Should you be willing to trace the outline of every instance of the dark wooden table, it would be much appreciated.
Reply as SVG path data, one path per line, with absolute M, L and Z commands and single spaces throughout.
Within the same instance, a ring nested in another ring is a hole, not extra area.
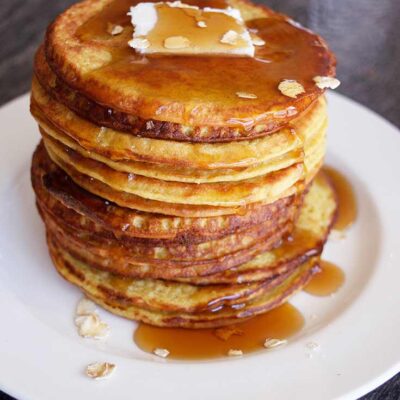
M 400 127 L 400 42 L 399 38 L 400 34 L 400 0 L 262 0 L 265 4 L 284 12 L 323 35 L 337 55 L 339 64 L 338 75 L 342 82 L 339 91 L 373 109 Z M 0 0 L 0 105 L 29 90 L 33 53 L 41 40 L 46 26 L 57 14 L 75 0 Z M 388 382 L 362 398 L 364 400 L 400 400 L 400 373 Z M 0 400 L 12 400 L 9 396 L 0 391 Z

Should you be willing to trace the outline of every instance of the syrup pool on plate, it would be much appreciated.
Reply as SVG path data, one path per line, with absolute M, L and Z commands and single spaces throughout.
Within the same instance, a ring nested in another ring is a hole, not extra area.
M 345 280 L 345 275 L 342 269 L 329 261 L 322 260 L 319 262 L 320 270 L 318 273 L 313 276 L 311 280 L 303 290 L 308 293 L 317 296 L 327 296 L 335 293 L 343 284 Z
M 290 304 L 286 303 L 266 313 L 262 314 L 243 322 L 225 327 L 214 329 L 161 328 L 141 323 L 134 333 L 134 340 L 138 347 L 151 354 L 156 349 L 167 349 L 170 353 L 168 359 L 194 360 L 210 359 L 228 356 L 229 350 L 241 350 L 244 354 L 264 349 L 265 339 L 287 339 L 301 330 L 304 324 L 304 319 L 300 311 Z

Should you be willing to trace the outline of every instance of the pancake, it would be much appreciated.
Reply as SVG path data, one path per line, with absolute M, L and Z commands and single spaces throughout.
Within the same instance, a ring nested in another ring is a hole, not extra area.
M 97 298 L 86 292 L 87 296 L 105 309 L 115 314 L 129 319 L 142 321 L 148 324 L 164 327 L 174 327 L 198 329 L 205 328 L 215 328 L 237 323 L 271 310 L 286 302 L 289 298 L 302 289 L 308 284 L 313 275 L 319 271 L 318 260 L 312 260 L 290 276 L 279 286 L 248 304 L 240 305 L 240 311 L 235 310 L 235 308 L 223 308 L 221 310 L 200 314 L 185 314 L 181 313 L 177 314 L 157 313 L 152 312 L 132 306 L 128 306 L 113 299 Z M 72 277 L 69 275 L 67 279 Z
M 43 145 L 39 145 L 33 157 L 32 164 L 32 182 L 37 198 L 46 208 L 66 221 L 74 228 L 86 232 L 94 232 L 101 233 L 105 237 L 115 237 L 128 243 L 140 241 L 155 245 L 162 243 L 169 245 L 176 243 L 198 243 L 219 238 L 234 232 L 238 232 L 251 226 L 270 221 L 273 227 L 275 218 L 283 214 L 294 215 L 298 206 L 297 198 L 292 195 L 283 198 L 271 204 L 248 208 L 243 214 L 203 218 L 186 218 L 157 214 L 145 213 L 118 206 L 88 192 L 77 185 L 58 167 L 49 158 Z
M 230 58 L 228 63 L 225 57 L 155 57 L 139 55 L 127 46 L 127 38 L 133 31 L 125 12 L 136 2 L 124 0 L 87 0 L 71 7 L 57 18 L 47 31 L 45 43 L 45 54 L 51 68 L 62 81 L 97 104 L 106 105 L 113 115 L 115 110 L 123 115 L 101 120 L 102 125 L 111 126 L 117 120 L 127 121 L 129 131 L 142 136 L 163 137 L 176 140 L 233 140 L 239 137 L 246 138 L 271 133 L 307 108 L 321 93 L 312 80 L 316 76 L 330 76 L 334 74 L 334 59 L 321 38 L 291 22 L 291 20 L 264 7 L 240 0 L 225 2 L 218 0 L 188 2 L 192 4 L 222 8 L 231 5 L 242 11 L 248 27 L 258 30 L 257 35 L 267 43 L 263 46 L 257 46 L 256 58 L 242 57 Z M 295 75 L 306 91 L 295 99 L 282 95 L 277 88 L 282 79 Z M 117 23 L 124 27 L 124 33 L 112 38 L 106 31 L 107 23 Z M 257 98 L 250 102 L 235 95 L 239 90 L 257 94 Z M 164 129 L 143 129 L 147 120 L 163 122 Z M 71 108 L 80 108 L 75 105 L 81 101 L 73 98 L 67 105 Z M 107 112 L 98 111 L 96 107 L 94 114 L 105 116 Z M 178 129 L 192 127 L 186 135 Z M 218 127 L 226 128 L 219 133 Z M 85 115 L 91 114 L 86 108 Z
M 193 308 L 193 301 L 200 300 L 193 295 L 194 286 L 184 286 L 188 292 L 173 290 L 169 292 L 167 286 L 163 291 L 167 304 L 162 304 L 154 287 L 150 290 L 137 289 L 144 295 L 148 294 L 151 304 L 144 302 L 141 297 L 123 296 L 130 284 L 123 281 L 121 290 L 116 283 L 112 284 L 103 277 L 105 273 L 98 272 L 94 277 L 92 271 L 64 253 L 59 252 L 49 239 L 49 247 L 53 262 L 61 276 L 65 279 L 81 288 L 89 298 L 111 312 L 129 319 L 139 320 L 151 324 L 159 326 L 196 328 L 215 327 L 237 322 L 238 319 L 245 319 L 276 307 L 286 301 L 288 297 L 305 286 L 316 271 L 316 262 L 314 258 L 286 276 L 282 276 L 268 281 L 269 285 L 265 283 L 266 290 L 248 302 L 232 304 L 228 302 L 228 307 L 224 306 L 224 301 L 219 297 L 214 298 L 214 302 L 207 308 L 206 304 L 202 301 L 204 311 L 195 313 L 171 312 L 173 308 L 170 302 L 172 292 L 176 307 L 180 301 L 187 306 L 185 300 L 190 299 Z M 160 310 L 154 310 L 154 303 L 160 305 Z M 203 293 L 199 294 L 201 303 Z M 104 288 L 104 284 L 110 284 Z M 149 307 L 140 307 L 144 305 Z
M 46 139 L 44 141 L 48 154 L 54 162 L 67 172 L 74 168 L 79 174 L 89 177 L 88 184 L 90 193 L 90 182 L 94 179 L 106 185 L 116 191 L 131 194 L 146 199 L 177 204 L 214 206 L 227 207 L 244 206 L 249 203 L 261 202 L 270 203 L 279 198 L 298 182 L 304 179 L 303 163 L 298 163 L 286 168 L 258 177 L 236 182 L 226 182 L 197 184 L 165 181 L 131 174 L 111 169 L 107 165 L 91 159 L 83 157 L 76 152 L 54 141 Z
M 293 121 L 292 127 L 304 144 L 304 149 L 296 148 L 278 156 L 274 157 L 267 161 L 244 168 L 206 170 L 187 168 L 171 169 L 162 164 L 123 160 L 114 161 L 93 151 L 88 151 L 79 145 L 79 143 L 68 136 L 59 132 L 42 122 L 40 130 L 43 137 L 55 139 L 84 157 L 93 159 L 105 164 L 111 168 L 119 171 L 161 180 L 194 183 L 206 183 L 232 181 L 244 180 L 282 169 L 304 160 L 306 167 L 310 164 L 310 158 L 315 151 L 324 147 L 324 140 L 327 126 L 326 115 L 326 99 L 321 98 L 300 118 Z
M 40 85 L 33 77 L 32 88 L 31 112 L 42 128 L 48 135 L 57 138 L 65 134 L 77 142 L 81 147 L 115 161 L 125 160 L 172 165 L 175 169 L 179 167 L 197 169 L 215 169 L 242 168 L 257 165 L 301 148 L 302 142 L 292 129 L 284 128 L 277 133 L 258 139 L 235 142 L 219 143 L 189 143 L 139 137 L 108 128 L 98 126 L 82 118 L 49 96 Z M 324 118 L 324 109 L 316 110 L 316 118 Z
M 53 225 L 46 223 L 47 228 L 59 242 L 59 246 L 81 261 L 100 269 L 123 276 L 157 278 L 208 285 L 223 283 L 252 282 L 262 280 L 286 271 L 304 262 L 309 258 L 320 254 L 336 214 L 336 202 L 335 195 L 328 181 L 320 175 L 311 186 L 305 198 L 293 231 L 290 225 L 279 225 L 276 231 L 268 231 L 264 237 L 258 226 L 240 235 L 234 234 L 216 242 L 204 243 L 199 246 L 179 248 L 174 255 L 169 247 L 157 246 L 154 250 L 153 259 L 140 259 L 136 253 L 138 246 L 123 247 L 116 243 L 97 242 L 88 236 L 73 238 L 70 232 L 55 233 Z M 176 259 L 176 255 L 183 256 L 186 254 L 188 261 Z M 292 236 L 282 242 L 282 238 L 290 231 Z M 239 243 L 232 247 L 231 240 L 237 241 L 239 236 Z M 219 249 L 219 253 L 212 249 Z
M 214 274 L 223 271 L 227 269 L 234 268 L 250 260 L 256 255 L 274 247 L 280 240 L 289 231 L 290 225 L 285 225 L 276 230 L 276 232 L 258 238 L 259 240 L 251 246 L 243 248 L 233 252 L 213 258 L 197 259 L 175 260 L 147 258 L 147 259 L 126 256 L 122 257 L 112 253 L 107 253 L 106 249 L 97 248 L 93 249 L 91 246 L 85 247 L 83 243 L 79 243 L 67 240 L 62 236 L 58 235 L 51 231 L 53 237 L 58 237 L 62 247 L 66 249 L 78 259 L 91 265 L 101 270 L 110 271 L 122 276 L 151 277 L 158 277 L 172 280 L 175 276 L 182 277 L 189 277 Z M 157 247 L 154 251 L 162 254 L 162 250 Z
M 297 163 L 303 162 L 304 154 L 302 150 L 296 149 L 287 153 L 272 159 L 266 163 L 262 163 L 252 166 L 246 168 L 207 170 L 194 169 L 184 168 L 176 170 L 162 164 L 149 163 L 124 160 L 115 161 L 82 148 L 77 142 L 72 140 L 65 135 L 48 135 L 45 130 L 41 127 L 40 132 L 44 140 L 50 141 L 52 140 L 61 143 L 86 158 L 90 158 L 106 165 L 114 170 L 131 174 L 167 181 L 198 184 L 207 183 L 237 181 L 256 177 L 285 168 Z
M 146 199 L 131 193 L 116 190 L 97 179 L 82 174 L 73 167 L 65 163 L 58 159 L 58 164 L 62 164 L 62 168 L 72 179 L 78 185 L 91 193 L 103 198 L 107 201 L 115 203 L 122 207 L 125 207 L 145 212 L 192 218 L 221 216 L 235 214 L 244 214 L 250 208 L 255 207 L 259 207 L 260 205 L 273 203 L 281 198 L 293 195 L 303 188 L 303 181 L 298 181 L 274 199 L 270 192 L 269 202 L 259 203 L 242 204 L 235 206 L 219 206 L 191 204 L 179 204 L 154 200 Z M 291 179 L 296 174 L 302 172 L 302 166 L 296 166 L 296 170 L 291 170 Z
M 198 184 L 203 183 L 228 182 L 234 182 L 260 176 L 272 172 L 282 170 L 293 165 L 304 161 L 304 165 L 307 172 L 312 171 L 317 163 L 321 161 L 325 153 L 326 141 L 325 135 L 327 125 L 325 121 L 322 126 L 314 134 L 311 138 L 307 138 L 304 145 L 304 151 L 298 149 L 271 160 L 267 163 L 254 166 L 243 169 L 213 170 L 180 170 L 179 176 L 170 172 L 170 168 L 166 168 L 161 165 L 141 163 L 129 161 L 120 161 L 116 162 L 92 152 L 88 152 L 76 143 L 65 136 L 61 137 L 58 136 L 56 140 L 50 136 L 41 128 L 40 130 L 43 137 L 46 142 L 62 143 L 66 148 L 71 149 L 82 157 L 91 159 L 101 163 L 117 171 L 135 175 L 167 181 Z M 308 180 L 312 180 L 311 172 Z
M 198 142 L 214 142 L 228 141 L 232 139 L 239 140 L 245 140 L 250 133 L 253 138 L 265 135 L 265 132 L 271 132 L 277 129 L 284 124 L 278 120 L 271 123 L 259 124 L 244 130 L 239 127 L 207 127 L 209 126 L 196 127 L 155 120 L 145 120 L 114 109 L 110 114 L 111 109 L 95 102 L 91 99 L 78 91 L 72 89 L 52 71 L 48 64 L 45 56 L 44 47 L 40 46 L 35 56 L 34 68 L 36 77 L 47 92 L 51 93 L 54 98 L 79 115 L 98 125 L 125 132 L 131 132 L 143 137 L 168 139 Z
M 37 204 L 45 221 L 47 229 L 51 230 L 53 234 L 59 237 L 64 246 L 68 246 L 68 250 L 81 253 L 83 258 L 88 253 L 102 258 L 106 256 L 108 265 L 114 265 L 123 262 L 138 262 L 155 263 L 163 266 L 166 262 L 181 265 L 185 261 L 194 264 L 202 260 L 211 260 L 247 249 L 261 241 L 271 243 L 270 247 L 281 240 L 282 236 L 291 231 L 294 217 L 285 215 L 275 221 L 252 226 L 247 229 L 236 232 L 218 239 L 194 244 L 190 243 L 182 244 L 160 243 L 157 247 L 152 243 L 131 241 L 125 242 L 119 239 L 105 237 L 94 232 L 77 230 L 73 228 L 57 216 L 52 215 L 39 203 Z
M 336 195 L 328 179 L 324 174 L 319 174 L 312 184 L 304 199 L 299 216 L 289 237 L 285 238 L 280 244 L 270 251 L 258 255 L 248 262 L 243 264 L 236 268 L 230 269 L 223 272 L 211 275 L 179 279 L 175 277 L 176 281 L 189 282 L 197 285 L 222 284 L 230 284 L 250 282 L 267 279 L 297 267 L 312 257 L 320 255 L 337 214 L 337 202 Z
M 182 175 L 191 177 L 193 173 L 196 179 L 206 179 L 210 174 L 219 175 L 224 175 L 224 171 L 218 171 L 231 168 L 225 175 L 234 172 L 246 173 L 246 169 L 251 171 L 244 177 L 257 176 L 261 166 L 286 155 L 302 149 L 302 143 L 321 130 L 326 119 L 326 102 L 323 97 L 319 98 L 308 111 L 292 122 L 293 129 L 283 129 L 276 133 L 265 138 L 248 141 L 213 144 L 193 144 L 140 138 L 110 129 L 101 128 L 89 123 L 49 97 L 34 78 L 32 86 L 32 96 L 31 111 L 46 134 L 62 142 L 67 140 L 76 142 L 80 147 L 100 156 L 116 161 L 125 161 L 136 162 L 136 167 L 143 171 L 143 163 L 149 168 L 156 168 L 156 173 L 160 174 L 160 169 L 165 175 L 165 170 L 160 163 L 183 167 Z M 171 180 L 182 180 L 171 177 L 177 171 L 175 167 L 166 179 Z M 199 168 L 202 172 L 200 177 L 196 177 Z M 211 168 L 213 171 L 203 171 Z
M 76 274 L 85 277 L 85 282 L 91 294 L 95 296 L 103 295 L 117 299 L 125 304 L 137 306 L 148 310 L 189 313 L 195 313 L 226 306 L 232 306 L 250 301 L 279 285 L 288 276 L 284 274 L 272 279 L 246 284 L 203 286 L 198 286 L 185 283 L 179 283 L 154 279 L 128 279 L 96 269 L 78 260 L 61 248 L 56 240 L 48 238 L 49 246 L 53 258 L 61 258 L 63 263 Z

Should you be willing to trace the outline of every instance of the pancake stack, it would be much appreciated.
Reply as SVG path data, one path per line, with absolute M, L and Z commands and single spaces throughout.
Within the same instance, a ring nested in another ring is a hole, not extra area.
M 266 43 L 257 47 L 255 58 L 245 57 L 143 56 L 127 45 L 134 31 L 126 14 L 133 0 L 87 0 L 75 5 L 59 16 L 48 29 L 44 44 L 37 50 L 31 98 L 31 112 L 38 123 L 42 139 L 32 158 L 32 181 L 38 208 L 46 227 L 49 250 L 55 267 L 64 278 L 82 289 L 87 296 L 113 313 L 158 326 L 197 328 L 223 326 L 267 311 L 283 303 L 294 293 L 304 287 L 318 269 L 318 260 L 336 213 L 336 198 L 328 181 L 320 172 L 324 160 L 327 113 L 324 91 L 315 84 L 315 77 L 334 76 L 334 59 L 321 38 L 282 15 L 244 1 L 189 1 L 200 7 L 224 8 L 231 6 L 239 9 L 248 27 Z M 302 84 L 303 92 L 292 96 L 279 91 L 279 83 L 286 80 Z M 116 35 L 110 33 L 110 25 L 124 28 Z

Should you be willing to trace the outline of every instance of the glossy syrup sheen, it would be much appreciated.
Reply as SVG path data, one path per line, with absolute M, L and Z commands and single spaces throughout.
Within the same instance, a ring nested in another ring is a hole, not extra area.
M 306 30 L 298 27 L 279 15 L 247 21 L 248 28 L 256 31 L 258 36 L 267 42 L 264 46 L 257 46 L 255 57 L 196 56 L 158 55 L 141 55 L 128 46 L 133 29 L 126 14 L 130 6 L 135 5 L 135 1 L 118 0 L 112 3 L 80 27 L 76 33 L 82 42 L 94 42 L 111 53 L 111 61 L 89 74 L 115 87 L 122 85 L 127 88 L 135 88 L 149 103 L 141 102 L 141 117 L 154 118 L 166 111 L 153 103 L 167 104 L 169 114 L 175 115 L 190 123 L 192 115 L 202 115 L 202 118 L 214 118 L 206 115 L 208 105 L 222 106 L 227 121 L 237 125 L 243 119 L 251 119 L 255 112 L 259 116 L 269 110 L 284 110 L 295 101 L 279 93 L 278 86 L 283 79 L 295 79 L 305 87 L 306 94 L 298 96 L 298 101 L 302 98 L 308 104 L 314 98 L 309 98 L 310 94 L 318 95 L 320 91 L 316 88 L 313 78 L 318 75 L 322 76 L 332 74 L 332 56 L 317 36 Z M 189 1 L 188 3 L 203 7 L 226 8 L 226 3 L 219 1 Z M 107 33 L 107 27 L 110 23 L 125 26 L 123 34 L 113 37 Z M 252 100 L 238 98 L 237 92 L 253 93 L 258 97 Z
M 272 250 L 276 258 L 280 259 L 284 257 L 288 254 L 304 253 L 304 257 L 309 257 L 317 255 L 320 251 L 319 241 L 313 233 L 305 229 L 295 228 L 289 236 L 288 236 Z M 305 254 L 304 249 L 309 249 Z
M 264 314 L 259 315 L 244 322 L 226 327 L 215 329 L 196 329 L 162 328 L 140 323 L 134 334 L 134 340 L 138 347 L 147 352 L 152 353 L 156 348 L 167 349 L 170 353 L 169 358 L 173 359 L 192 360 L 211 359 L 227 356 L 230 349 L 241 349 L 244 354 L 262 350 L 264 342 L 268 338 L 285 339 L 300 331 L 304 324 L 304 319 L 301 313 L 293 306 L 287 303 Z
M 328 176 L 336 192 L 338 203 L 338 209 L 337 218 L 333 227 L 336 230 L 343 231 L 350 227 L 356 220 L 357 216 L 357 204 L 355 194 L 353 190 L 351 182 L 339 171 L 331 167 L 324 167 L 324 171 Z
M 151 44 L 151 47 L 159 52 L 191 52 L 196 52 L 200 49 L 206 50 L 210 52 L 223 52 L 232 51 L 242 47 L 246 47 L 246 41 L 240 37 L 234 45 L 220 43 L 220 39 L 224 34 L 230 30 L 237 31 L 241 29 L 236 20 L 226 14 L 214 12 L 202 12 L 196 9 L 172 7 L 160 4 L 157 8 L 159 18 L 155 27 L 145 36 Z M 172 36 L 180 36 L 186 38 L 190 41 L 191 45 L 183 48 L 168 50 L 164 47 L 164 40 Z M 205 28 L 201 28 L 197 26 L 197 21 L 203 21 L 208 26 Z
M 320 271 L 313 276 L 311 280 L 303 290 L 308 293 L 317 296 L 327 296 L 335 293 L 343 284 L 345 280 L 345 275 L 342 269 L 336 265 L 329 261 L 321 260 L 319 263 Z

